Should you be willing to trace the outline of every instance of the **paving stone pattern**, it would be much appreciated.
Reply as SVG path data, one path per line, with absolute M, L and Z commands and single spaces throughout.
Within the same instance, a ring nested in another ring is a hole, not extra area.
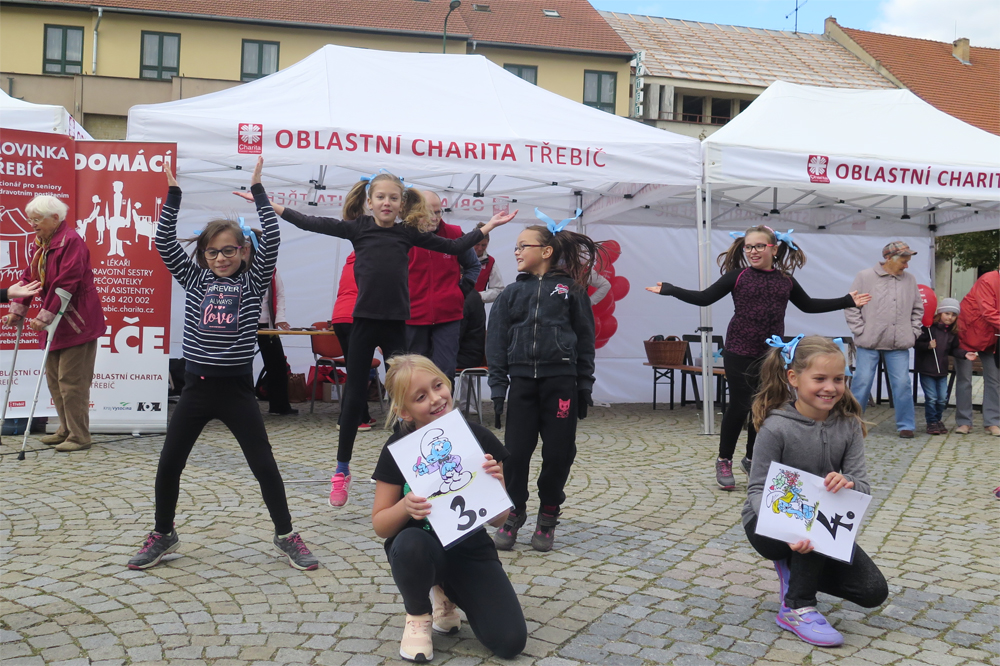
M 876 664 L 922 665 L 1000 664 L 1000 622 L 997 502 L 990 491 L 1000 482 L 997 440 L 981 433 L 897 439 L 889 408 L 869 409 L 868 463 L 876 498 L 860 541 L 890 582 L 890 598 L 881 608 L 868 610 L 821 595 L 820 609 L 846 636 L 846 645 L 834 649 L 813 648 L 775 626 L 777 580 L 773 569 L 748 546 L 738 521 L 746 479 L 738 472 L 738 492 L 726 493 L 715 486 L 712 462 L 718 438 L 699 435 L 699 414 L 691 408 L 653 411 L 648 404 L 594 408 L 580 427 L 577 455 L 554 551 L 542 555 L 529 547 L 530 521 L 514 551 L 500 555 L 521 599 L 530 631 L 525 653 L 512 663 L 491 658 L 465 625 L 455 637 L 435 637 L 435 663 L 456 666 L 502 663 L 566 666 L 582 663 L 621 665 Z M 396 664 L 404 611 L 382 549 L 369 524 L 374 487 L 365 482 L 387 433 L 381 430 L 360 434 L 353 467 L 356 477 L 349 505 L 335 510 L 327 505 L 328 483 L 286 485 L 295 525 L 322 563 L 318 571 L 300 572 L 288 567 L 271 546 L 271 526 L 257 486 L 232 436 L 216 422 L 200 438 L 182 479 L 177 525 L 182 545 L 157 568 L 138 573 L 124 567 L 152 525 L 154 476 L 162 437 L 99 436 L 90 451 L 59 455 L 30 439 L 37 451 L 18 463 L 12 437 L 0 449 L 0 655 L 4 666 L 158 664 L 236 666 L 309 663 L 327 666 Z M 336 447 L 336 407 L 323 404 L 311 415 L 265 418 L 284 479 L 328 479 Z

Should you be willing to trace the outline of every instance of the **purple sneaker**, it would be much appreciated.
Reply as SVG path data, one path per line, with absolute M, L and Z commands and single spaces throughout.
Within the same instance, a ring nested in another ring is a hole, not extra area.
M 844 641 L 843 636 L 827 622 L 814 606 L 795 609 L 789 609 L 783 604 L 776 617 L 776 624 L 791 631 L 804 641 L 813 645 L 827 647 L 840 646 Z
M 774 566 L 779 578 L 779 597 L 780 605 L 784 607 L 786 593 L 788 589 L 790 577 L 790 571 L 789 560 L 785 559 L 783 560 L 777 560 L 773 562 Z

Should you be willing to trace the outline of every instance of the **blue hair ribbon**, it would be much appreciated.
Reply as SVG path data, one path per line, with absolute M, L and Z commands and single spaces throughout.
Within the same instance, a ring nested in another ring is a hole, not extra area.
M 850 369 L 848 351 L 847 347 L 842 338 L 838 337 L 833 339 L 833 341 L 840 349 L 844 356 L 845 360 L 845 376 L 849 377 L 853 376 Z
M 582 209 L 576 208 L 574 217 L 563 219 L 561 222 L 557 223 L 551 218 L 536 207 L 535 210 L 535 216 L 546 224 L 547 229 L 554 235 L 561 231 L 572 222 L 580 217 L 582 213 Z
M 737 231 L 730 231 L 729 234 L 731 238 L 736 239 L 745 237 L 745 232 Z
M 238 219 L 239 226 L 244 236 L 250 239 L 253 245 L 255 251 L 260 251 L 256 234 L 246 225 L 244 219 L 241 215 Z
M 798 344 L 805 335 L 800 334 L 790 341 L 786 343 L 778 335 L 773 335 L 765 341 L 768 346 L 781 349 L 781 355 L 786 369 L 790 367 L 794 359 L 794 354 Z
M 382 174 L 386 174 L 393 175 L 390 171 L 384 168 L 380 168 L 378 171 L 368 176 L 362 176 L 359 181 L 366 182 L 366 187 L 365 185 L 366 192 L 369 190 L 371 183 L 376 177 Z M 409 188 L 414 186 L 411 184 L 406 184 L 403 178 L 399 177 L 398 179 L 404 184 L 404 187 Z
M 783 242 L 789 247 L 794 250 L 798 250 L 798 248 L 793 241 L 791 234 L 793 233 L 793 229 L 790 229 L 786 232 L 774 231 L 774 235 L 779 242 Z

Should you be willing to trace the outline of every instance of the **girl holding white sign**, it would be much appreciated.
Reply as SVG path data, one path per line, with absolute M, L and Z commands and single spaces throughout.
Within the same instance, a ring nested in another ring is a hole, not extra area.
M 401 420 L 400 432 L 394 433 L 385 443 L 372 478 L 377 482 L 371 520 L 376 534 L 386 539 L 385 548 L 393 576 L 404 602 L 406 622 L 400 648 L 401 658 L 411 661 L 430 661 L 433 657 L 432 631 L 447 634 L 457 632 L 461 624 L 456 605 L 465 611 L 472 629 L 478 639 L 499 657 L 509 660 L 520 654 L 526 644 L 527 630 L 520 603 L 500 562 L 494 543 L 484 529 L 479 529 L 446 551 L 426 520 L 432 505 L 426 498 L 413 495 L 388 446 L 410 433 L 448 414 L 453 408 L 450 381 L 431 360 L 419 355 L 404 355 L 393 358 L 386 377 L 386 389 L 391 401 L 388 424 Z M 485 473 L 503 482 L 502 462 L 509 454 L 490 430 L 472 422 L 468 426 L 486 454 Z M 506 510 L 490 522 L 495 526 L 501 525 L 508 516 Z
M 262 157 L 253 173 L 251 191 L 263 228 L 254 263 L 250 262 L 252 231 L 229 219 L 210 221 L 198 237 L 193 255 L 188 257 L 175 235 L 181 192 L 168 164 L 163 165 L 169 189 L 156 230 L 155 246 L 174 278 L 186 291 L 184 330 L 185 383 L 175 411 L 168 426 L 155 480 L 155 524 L 138 553 L 128 561 L 129 569 L 145 569 L 157 565 L 167 553 L 175 551 L 180 543 L 174 524 L 181 475 L 195 443 L 208 421 L 219 419 L 233 432 L 260 488 L 275 529 L 273 543 L 295 569 L 316 570 L 319 562 L 293 528 L 283 483 L 254 394 L 252 374 L 257 326 L 261 310 L 261 299 L 273 276 L 280 239 L 277 219 L 261 183 Z
M 760 512 L 772 509 L 761 505 L 768 484 L 768 471 L 772 460 L 823 477 L 825 489 L 834 493 L 846 487 L 870 495 L 865 463 L 864 438 L 867 433 L 860 406 L 845 384 L 846 357 L 836 342 L 818 336 L 798 337 L 786 344 L 774 335 L 767 343 L 774 348 L 766 357 L 761 370 L 761 388 L 752 405 L 752 415 L 758 434 L 742 520 L 748 540 L 757 552 L 773 562 L 779 578 L 780 609 L 775 622 L 812 645 L 831 646 L 843 644 L 843 636 L 817 611 L 817 590 L 869 608 L 882 604 L 889 594 L 885 578 L 867 554 L 855 543 L 852 563 L 841 562 L 815 552 L 809 540 L 787 543 L 755 533 Z

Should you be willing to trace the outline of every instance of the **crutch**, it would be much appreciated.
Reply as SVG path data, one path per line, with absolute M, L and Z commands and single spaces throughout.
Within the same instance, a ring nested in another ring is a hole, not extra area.
M 5 421 L 5 417 L 9 402 L 9 398 L 11 391 L 16 364 L 16 360 L 23 328 L 24 320 L 21 317 L 16 325 L 16 335 L 10 372 L 9 371 L 7 386 L 5 392 L 2 408 L 0 408 L 0 432 L 2 432 L 2 428 Z
M 25 460 L 25 451 L 28 435 L 29 437 L 34 412 L 36 408 L 42 380 L 45 374 L 45 366 L 55 332 L 66 310 L 72 296 L 69 292 L 57 287 L 55 291 L 60 300 L 60 307 L 58 312 L 51 323 L 44 328 L 48 336 L 42 359 L 41 368 L 36 386 L 32 403 L 24 433 L 21 450 L 18 455 L 19 462 Z

